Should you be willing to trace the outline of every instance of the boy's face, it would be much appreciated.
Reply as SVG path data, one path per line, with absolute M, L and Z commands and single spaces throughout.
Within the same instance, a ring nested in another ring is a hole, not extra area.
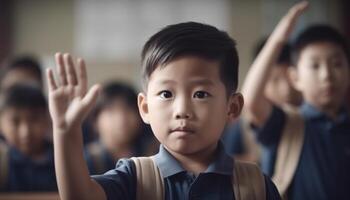
M 219 62 L 211 61 L 193 56 L 185 56 L 174 60 L 165 66 L 159 67 L 152 73 L 148 83 L 147 94 L 140 93 L 138 99 L 139 109 L 142 117 L 145 122 L 150 124 L 153 131 L 158 140 L 170 151 L 185 155 L 198 153 L 215 148 L 227 121 L 238 116 L 241 110 L 243 104 L 243 100 L 242 96 L 238 94 L 227 97 L 225 86 L 220 78 L 219 67 Z
M 96 127 L 99 134 L 104 143 L 110 147 L 118 148 L 118 144 L 127 144 L 131 142 L 140 132 L 141 123 L 141 119 L 138 112 L 134 109 L 129 106 L 125 100 L 119 98 L 115 98 L 111 104 L 101 110 L 96 119 Z
M 344 52 L 338 45 L 330 42 L 320 42 L 311 44 L 305 47 L 300 54 L 300 56 L 294 76 L 295 84 L 297 88 L 301 91 L 305 100 L 314 106 L 321 109 L 327 109 L 338 108 L 343 103 L 349 84 L 349 65 Z
M 1 131 L 6 140 L 10 145 L 15 147 L 21 152 L 29 156 L 34 156 L 39 154 L 42 149 L 44 140 L 49 128 L 49 122 L 47 113 L 42 109 L 38 109 L 16 108 L 10 107 L 3 110 L 0 116 L 0 123 Z

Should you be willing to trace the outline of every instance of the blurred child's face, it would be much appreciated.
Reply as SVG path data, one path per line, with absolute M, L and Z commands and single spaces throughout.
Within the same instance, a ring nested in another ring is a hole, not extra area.
M 338 45 L 328 42 L 320 42 L 318 43 L 310 44 L 303 49 L 300 55 L 295 74 L 295 82 L 296 86 L 302 93 L 305 101 L 321 109 L 330 109 L 334 108 L 337 109 L 343 103 L 349 83 L 349 65 L 344 52 Z
M 98 115 L 96 121 L 96 127 L 99 134 L 101 140 L 108 146 L 117 148 L 115 144 L 127 144 L 133 141 L 138 134 L 140 134 L 141 123 L 141 119 L 139 115 L 138 111 L 130 107 L 125 100 L 120 99 L 116 98 L 110 105 L 102 109 Z
M 45 110 L 41 109 L 37 109 L 17 108 L 10 107 L 3 110 L 0 116 L 0 123 L 1 131 L 5 138 L 8 143 L 16 148 L 21 152 L 29 156 L 34 156 L 40 154 L 42 150 L 45 138 L 49 128 L 49 123 L 48 116 Z
M 288 66 L 286 65 L 284 66 L 275 66 L 273 67 L 270 75 L 269 74 L 269 79 L 265 87 L 265 96 L 272 102 L 276 105 L 282 105 L 287 103 L 290 104 L 297 105 L 300 103 L 301 99 L 301 94 L 297 91 L 294 89 L 288 76 Z
M 233 95 L 227 98 L 226 89 L 220 78 L 219 71 L 219 62 L 211 61 L 193 56 L 185 56 L 174 60 L 163 67 L 159 67 L 151 74 L 146 94 L 140 93 L 138 99 L 139 109 L 144 121 L 150 124 L 153 131 L 158 140 L 170 151 L 184 155 L 200 153 L 211 149 L 215 149 L 226 123 L 234 117 L 238 116 L 241 110 L 243 100 L 240 95 Z

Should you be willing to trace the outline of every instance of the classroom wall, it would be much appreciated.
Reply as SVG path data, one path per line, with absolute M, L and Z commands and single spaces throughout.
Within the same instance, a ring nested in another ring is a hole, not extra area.
M 54 66 L 53 55 L 57 51 L 74 53 L 74 0 L 68 0 L 56 1 L 52 0 L 14 0 L 13 5 L 13 43 L 12 54 L 32 53 L 38 55 L 46 66 Z M 235 38 L 240 57 L 240 81 L 241 83 L 252 60 L 252 49 L 260 37 L 269 33 L 277 22 L 279 16 L 283 14 L 285 10 L 296 1 L 291 0 L 287 1 L 267 0 L 252 0 L 248 1 L 240 0 L 232 0 L 230 3 L 232 28 L 228 30 L 229 34 Z M 139 86 L 139 57 L 132 60 L 122 60 L 110 62 L 103 62 L 95 60 L 88 60 L 89 84 L 104 82 L 113 78 L 117 79 L 121 79 Z M 317 20 L 326 21 L 340 28 L 342 23 L 339 16 L 339 0 L 315 0 L 311 2 L 313 7 L 304 21 L 316 22 Z M 278 12 L 270 11 L 276 3 L 279 8 Z M 307 23 L 301 23 L 303 27 Z

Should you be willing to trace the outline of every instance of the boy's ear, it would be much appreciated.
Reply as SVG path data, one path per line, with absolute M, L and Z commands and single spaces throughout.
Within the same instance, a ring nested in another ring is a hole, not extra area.
M 148 107 L 147 98 L 146 94 L 141 92 L 141 93 L 138 94 L 138 104 L 139 112 L 143 121 L 145 122 L 143 123 L 149 124 L 148 115 Z
M 229 104 L 227 116 L 227 122 L 229 122 L 239 117 L 240 114 L 242 110 L 244 103 L 244 99 L 241 93 L 235 93 L 231 95 L 229 99 Z
M 296 66 L 292 66 L 290 67 L 289 67 L 287 72 L 288 78 L 289 78 L 292 85 L 296 90 L 301 91 L 299 80 L 298 68 L 297 70 Z

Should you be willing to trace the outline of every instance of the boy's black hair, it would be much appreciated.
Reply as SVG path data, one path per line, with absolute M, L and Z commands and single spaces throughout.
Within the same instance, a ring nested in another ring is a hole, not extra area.
M 93 118 L 90 120 L 94 120 L 105 107 L 111 104 L 114 100 L 119 99 L 124 101 L 131 108 L 135 110 L 135 112 L 138 112 L 137 99 L 137 94 L 135 90 L 130 86 L 124 83 L 118 82 L 110 82 L 106 84 L 105 84 L 100 94 L 98 99 L 94 110 L 93 111 L 91 117 Z
M 230 94 L 236 90 L 238 81 L 238 70 L 239 60 L 235 42 L 227 33 L 209 25 L 193 22 L 187 22 L 167 26 L 157 33 L 152 36 L 145 44 L 142 53 L 142 69 L 144 85 L 146 88 L 150 77 L 154 70 L 158 67 L 162 67 L 177 58 L 184 56 L 197 56 L 206 59 L 220 61 L 220 75 L 222 80 L 226 87 L 227 92 Z
M 1 91 L 0 96 L 0 112 L 8 108 L 38 109 L 42 109 L 47 110 L 47 102 L 45 97 L 40 88 L 30 85 L 18 84 L 16 84 L 6 89 Z
M 31 56 L 19 56 L 21 57 L 17 57 L 5 64 L 1 70 L 0 81 L 2 81 L 2 80 L 7 73 L 13 70 L 18 69 L 23 69 L 31 72 L 40 82 L 41 86 L 43 85 L 42 73 L 41 66 L 37 59 L 35 57 Z
M 285 43 L 283 46 L 283 47 L 277 60 L 277 64 L 282 64 L 277 66 L 284 66 L 285 63 L 288 66 L 292 65 L 291 64 L 291 46 L 289 43 Z M 256 47 L 254 51 L 254 59 L 256 58 L 266 43 L 268 38 L 266 37 L 264 38 L 258 42 Z
M 347 41 L 337 30 L 332 27 L 328 25 L 324 25 L 320 24 L 321 25 L 314 25 L 307 28 L 302 32 L 299 35 L 295 40 L 293 45 L 292 48 L 292 60 L 294 65 L 296 66 L 300 56 L 300 54 L 305 47 L 311 44 L 321 42 L 328 42 L 332 43 L 341 47 L 344 52 L 347 59 L 349 62 L 349 47 Z

